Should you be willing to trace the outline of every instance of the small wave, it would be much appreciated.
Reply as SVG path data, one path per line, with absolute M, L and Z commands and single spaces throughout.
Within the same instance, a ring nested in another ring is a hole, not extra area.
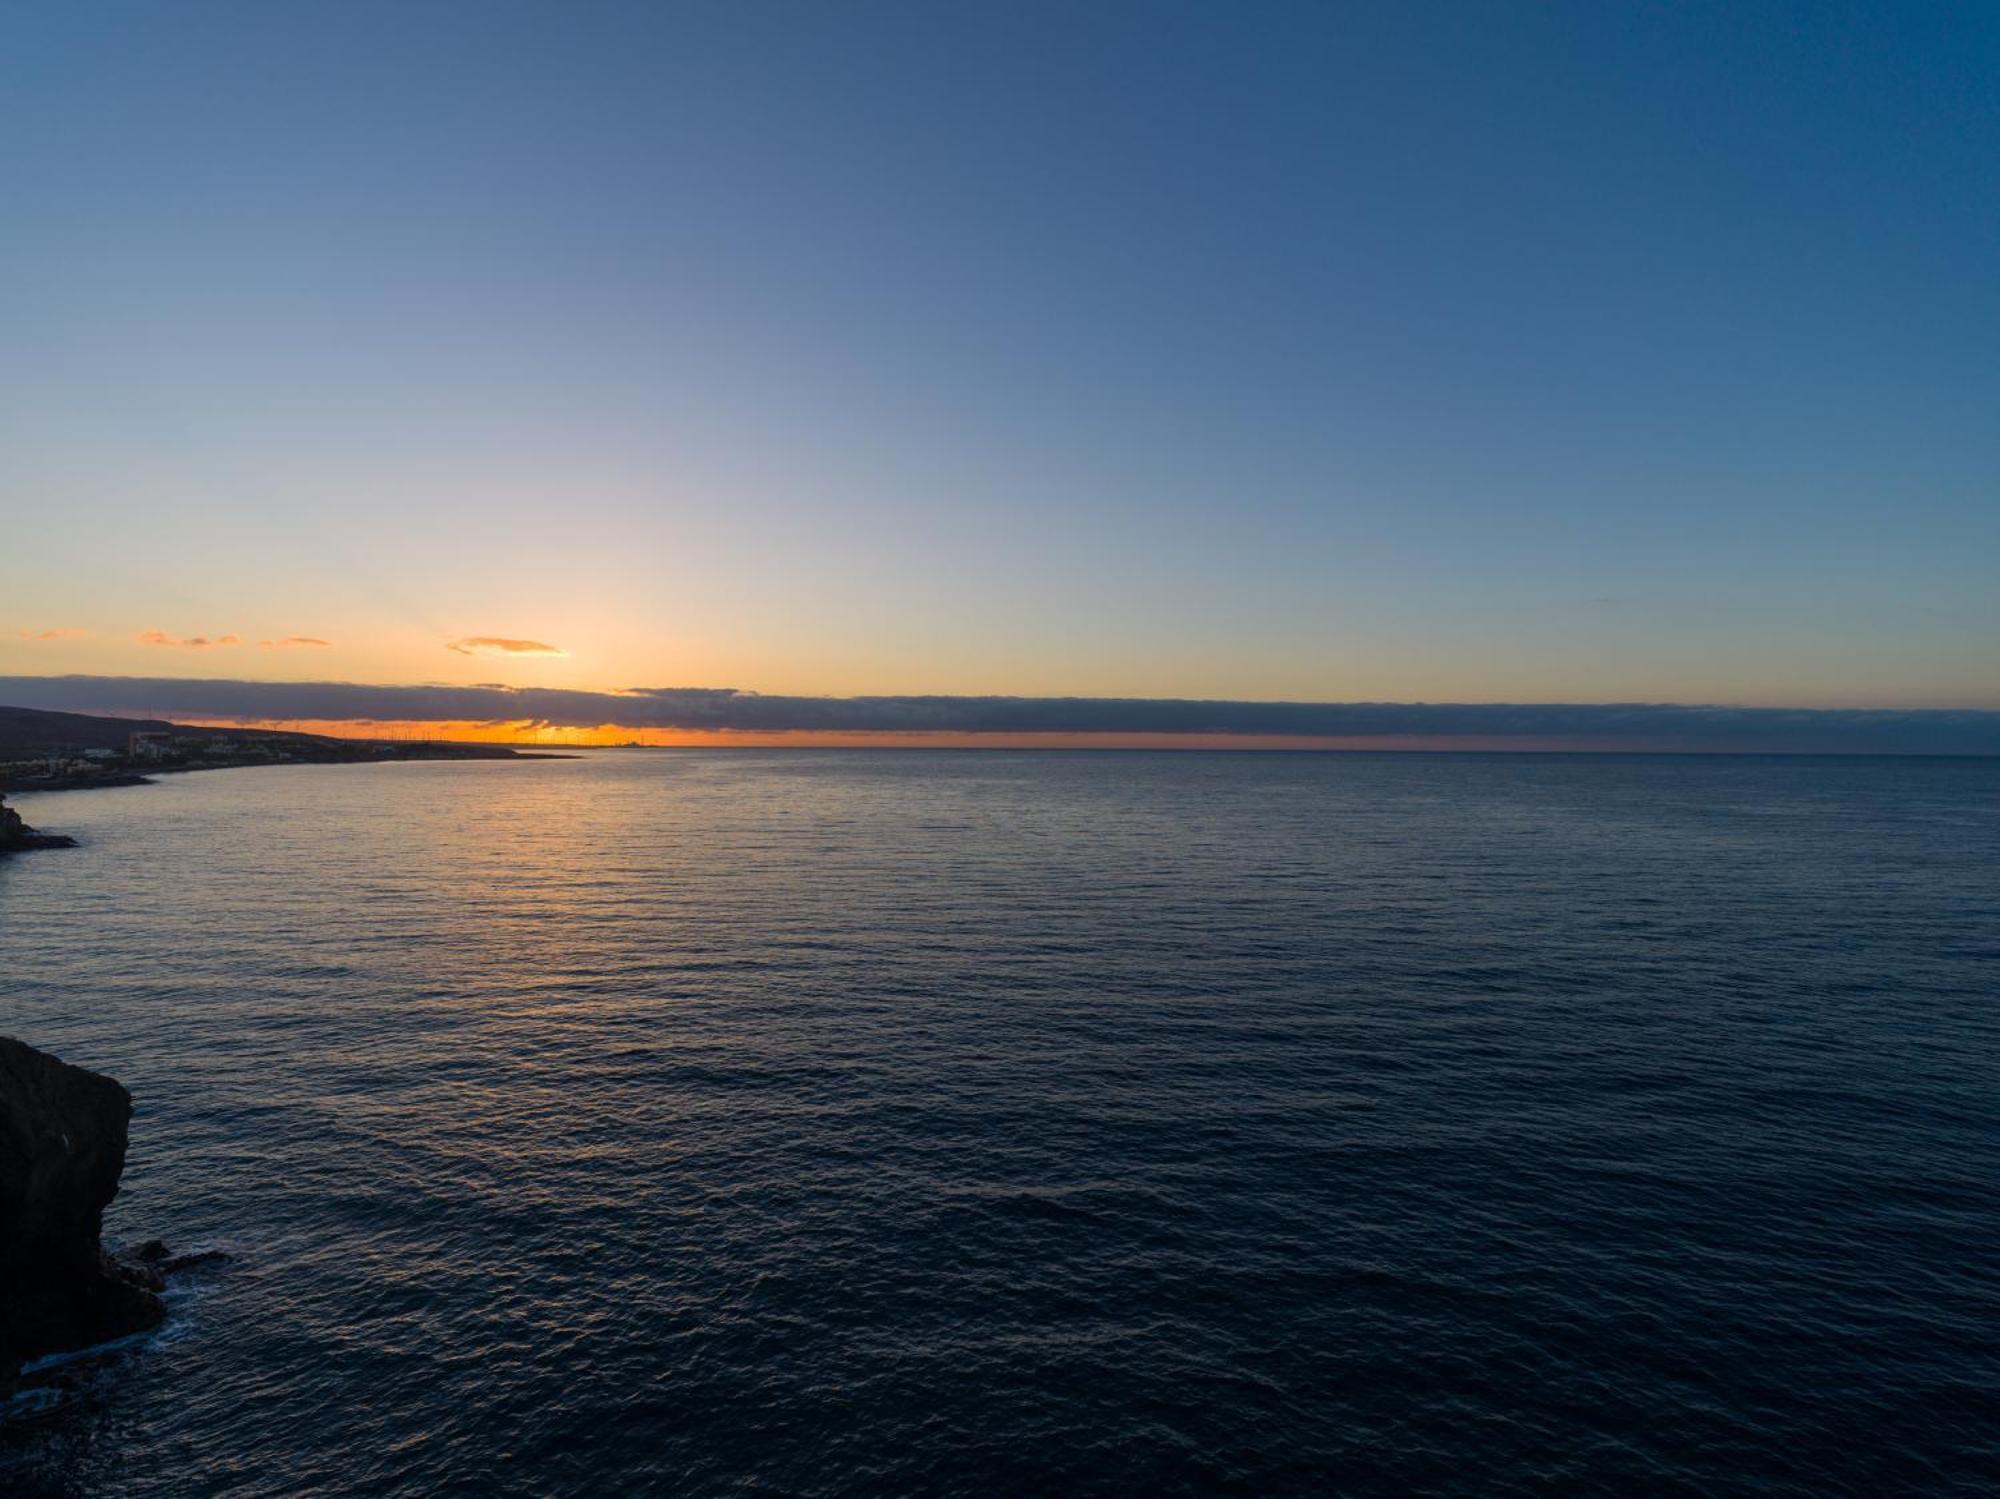
M 79 1349 L 49 1354 L 23 1364 L 20 1372 L 23 1379 L 74 1362 L 103 1358 L 147 1343 L 157 1336 L 159 1329 L 150 1329 Z

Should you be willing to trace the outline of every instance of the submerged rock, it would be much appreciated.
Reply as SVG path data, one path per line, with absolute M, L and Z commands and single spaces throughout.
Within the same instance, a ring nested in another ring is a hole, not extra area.
M 172 1256 L 159 1267 L 163 1276 L 172 1276 L 187 1270 L 208 1265 L 228 1262 L 232 1257 L 225 1251 L 210 1249 Z
M 148 1266 L 120 1264 L 101 1248 L 102 1213 L 116 1193 L 124 1161 L 132 1106 L 128 1091 L 112 1079 L 64 1062 L 12 1038 L 0 1037 L 0 1385 L 25 1361 L 44 1355 L 91 1346 L 152 1327 L 164 1317 L 160 1272 Z
M 18 813 L 4 804 L 4 796 L 0 796 L 0 853 L 42 848 L 75 847 L 75 840 L 65 835 L 43 834 L 25 824 Z

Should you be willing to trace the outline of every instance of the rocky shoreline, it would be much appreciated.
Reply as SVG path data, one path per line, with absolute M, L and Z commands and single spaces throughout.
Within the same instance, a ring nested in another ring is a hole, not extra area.
M 37 849 L 75 847 L 75 840 L 67 835 L 42 833 L 25 824 L 18 813 L 5 805 L 4 795 L 0 795 L 0 854 Z
M 166 1317 L 166 1277 L 224 1258 L 219 1252 L 175 1255 L 161 1241 L 150 1241 L 128 1256 L 113 1256 L 102 1245 L 102 1213 L 116 1194 L 125 1159 L 132 1100 L 126 1088 L 106 1076 L 69 1064 L 14 1038 L 0 1037 L 0 1220 L 7 1228 L 0 1236 L 0 1397 L 28 1383 L 63 1383 L 63 1376 L 34 1368 L 37 1361 L 109 1343 L 154 1328 Z
M 132 1101 L 126 1089 L 109 1077 L 73 1066 L 13 1038 L 0 1037 L 0 1218 L 9 1228 L 0 1238 L 0 1378 L 36 1357 L 100 1343 L 154 1326 L 166 1315 L 157 1285 L 107 1255 L 101 1245 L 102 1212 L 115 1195 L 124 1163 Z
M 148 785 L 156 783 L 153 776 L 121 771 L 108 774 L 96 773 L 22 779 L 0 779 L 0 795 L 9 792 L 43 792 Z

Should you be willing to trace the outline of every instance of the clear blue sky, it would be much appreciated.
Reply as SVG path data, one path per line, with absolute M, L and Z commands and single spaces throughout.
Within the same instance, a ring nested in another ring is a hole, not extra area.
M 9 545 L 0 673 L 96 672 L 617 686 L 715 685 L 783 692 L 1042 692 L 1173 696 L 2000 706 L 2000 5 L 555 5 L 48 4 L 0 8 L 0 497 Z M 488 657 L 443 649 L 466 636 L 543 641 L 566 654 Z

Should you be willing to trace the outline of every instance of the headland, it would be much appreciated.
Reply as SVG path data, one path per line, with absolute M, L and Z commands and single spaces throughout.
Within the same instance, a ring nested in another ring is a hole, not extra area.
M 0 799 L 6 794 L 148 785 L 157 775 L 230 768 L 308 764 L 365 764 L 418 761 L 567 759 L 574 756 L 494 745 L 422 740 L 350 739 L 288 731 L 181 725 L 166 721 L 116 718 L 0 706 Z M 0 805 L 0 852 L 73 846 L 73 839 L 28 828 L 17 813 Z

